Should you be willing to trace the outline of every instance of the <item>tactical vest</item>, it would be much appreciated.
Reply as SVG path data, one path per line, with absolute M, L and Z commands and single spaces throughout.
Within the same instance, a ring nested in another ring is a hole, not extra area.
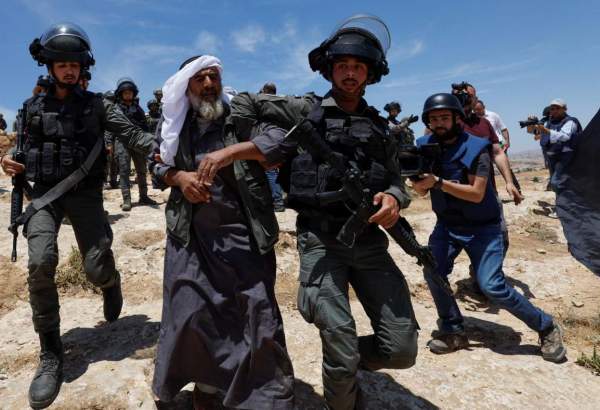
M 391 182 L 385 167 L 387 159 L 387 152 L 392 142 L 384 121 L 365 116 L 347 115 L 341 115 L 338 111 L 329 116 L 328 108 L 317 104 L 309 117 L 313 122 L 326 142 L 334 151 L 343 155 L 346 160 L 350 161 L 362 171 L 363 184 L 375 192 L 381 192 L 388 188 Z M 317 213 L 310 216 L 320 216 L 324 213 L 346 218 L 349 211 L 344 211 L 340 216 L 340 204 L 321 206 L 316 200 L 316 193 L 335 191 L 342 187 L 341 175 L 325 163 L 319 163 L 307 152 L 302 152 L 291 161 L 289 193 L 287 199 L 289 207 L 306 214 Z
M 545 125 L 548 129 L 555 131 L 560 131 L 565 124 L 569 121 L 573 121 L 578 129 L 576 131 L 569 140 L 564 142 L 558 141 L 554 143 L 550 143 L 550 136 L 547 134 L 542 136 L 540 143 L 543 147 L 545 147 L 549 155 L 556 155 L 562 153 L 569 153 L 573 151 L 576 145 L 578 136 L 582 129 L 581 125 L 577 118 L 566 115 L 560 122 L 554 123 L 552 121 L 548 121 Z
M 499 222 L 502 213 L 491 181 L 488 177 L 484 199 L 479 203 L 463 200 L 439 190 L 434 189 L 430 190 L 433 210 L 439 219 L 451 226 L 466 225 L 482 225 Z M 448 146 L 442 154 L 440 167 L 441 171 L 439 176 L 446 180 L 468 185 L 468 172 L 479 154 L 488 148 L 490 144 L 488 140 L 463 133 L 455 144 Z M 417 139 L 417 146 L 438 142 L 432 134 Z
M 60 112 L 49 112 L 46 107 L 46 94 L 42 93 L 32 98 L 27 104 L 27 117 L 26 128 L 27 132 L 25 173 L 26 179 L 34 183 L 52 186 L 64 179 L 80 167 L 87 157 L 97 139 L 102 137 L 98 116 L 93 107 L 94 94 L 83 91 L 76 101 L 70 100 L 61 105 Z M 95 165 L 89 175 L 102 177 L 104 166 L 96 161 Z
M 153 134 L 155 134 L 160 120 L 160 113 L 156 116 L 152 116 L 149 112 L 146 116 L 146 122 L 148 126 L 149 131 Z
M 141 128 L 145 131 L 148 131 L 148 125 L 146 121 L 146 115 L 139 105 L 135 104 L 127 105 L 120 101 L 118 104 L 120 108 L 127 118 L 135 125 Z

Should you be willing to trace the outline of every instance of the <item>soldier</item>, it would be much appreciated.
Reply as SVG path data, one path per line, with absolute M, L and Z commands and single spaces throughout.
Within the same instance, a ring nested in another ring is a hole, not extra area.
M 3 132 L 6 130 L 7 126 L 6 120 L 4 118 L 2 113 L 0 113 L 0 131 L 4 131 Z
M 154 90 L 153 93 L 154 96 L 160 107 L 162 104 L 162 100 L 163 94 L 162 89 L 159 88 Z
M 89 86 L 89 82 L 91 81 L 91 74 L 89 70 L 82 70 L 80 77 L 79 84 L 81 88 L 86 92 Z
M 117 139 L 114 141 L 119 170 L 120 187 L 122 192 L 123 202 L 120 208 L 124 211 L 130 211 L 132 206 L 129 176 L 131 171 L 131 160 L 133 160 L 136 172 L 139 194 L 139 204 L 156 205 L 155 201 L 148 197 L 147 193 L 146 166 L 146 158 L 138 153 L 129 149 Z M 117 87 L 115 91 L 116 103 L 132 123 L 149 132 L 145 114 L 141 107 L 135 102 L 138 92 L 138 88 L 131 78 L 124 77 L 117 82 Z
M 25 149 L 26 157 L 24 165 L 6 155 L 0 158 L 0 166 L 10 177 L 23 172 L 28 181 L 33 182 L 32 200 L 25 213 L 18 218 L 17 225 L 25 224 L 24 232 L 28 242 L 28 284 L 33 323 L 41 344 L 40 362 L 29 390 L 29 404 L 35 409 L 47 408 L 57 396 L 62 381 L 63 349 L 60 337 L 60 323 L 58 293 L 54 279 L 58 262 L 58 233 L 63 217 L 69 217 L 83 260 L 83 265 L 87 279 L 102 290 L 105 319 L 110 322 L 118 320 L 123 302 L 119 275 L 111 249 L 112 233 L 103 208 L 102 184 L 106 157 L 103 140 L 104 129 L 115 132 L 141 152 L 148 152 L 152 143 L 151 135 L 132 125 L 119 110 L 107 110 L 98 96 L 82 90 L 78 85 L 81 71 L 94 64 L 89 40 L 85 32 L 74 23 L 55 24 L 33 41 L 28 49 L 39 65 L 45 65 L 53 80 L 47 93 L 41 93 L 27 100 L 24 106 Z
M 148 112 L 146 115 L 146 121 L 148 125 L 149 131 L 154 134 L 158 125 L 158 123 L 161 117 L 160 105 L 155 98 L 151 100 L 149 100 L 147 104 Z
M 115 139 L 113 134 L 105 130 L 104 136 L 107 153 L 107 160 L 106 175 L 108 179 L 108 187 L 115 190 L 118 186 L 118 173 L 119 173 L 117 157 L 115 151 Z M 111 106 L 116 102 L 114 91 L 110 90 L 103 93 L 103 101 L 106 107 Z
M 331 89 L 320 102 L 315 104 L 308 118 L 320 136 L 334 151 L 356 165 L 368 177 L 369 187 L 375 194 L 373 200 L 380 209 L 369 218 L 369 226 L 357 237 L 353 248 L 346 247 L 335 238 L 352 213 L 341 202 L 325 205 L 314 202 L 318 193 L 340 189 L 343 183 L 338 173 L 305 152 L 299 154 L 291 161 L 291 175 L 288 205 L 298 211 L 297 235 L 300 264 L 298 308 L 307 322 L 316 324 L 320 332 L 323 352 L 322 372 L 325 398 L 328 408 L 338 410 L 361 408 L 360 391 L 356 377 L 358 369 L 407 368 L 414 365 L 417 353 L 418 325 L 414 314 L 407 284 L 402 274 L 387 251 L 388 238 L 379 227 L 389 228 L 395 225 L 402 209 L 410 203 L 394 160 L 396 152 L 394 140 L 390 137 L 386 120 L 362 98 L 367 85 L 376 83 L 389 72 L 385 55 L 390 43 L 389 32 L 386 25 L 377 17 L 361 15 L 348 19 L 325 41 L 309 54 L 310 67 L 331 82 Z M 234 160 L 255 159 L 268 164 L 292 154 L 288 139 L 263 138 L 259 135 L 251 141 L 230 146 L 205 156 L 198 168 L 201 184 L 209 183 L 217 170 Z M 373 334 L 358 337 L 350 306 L 348 291 L 351 284 L 371 321 Z
M 406 117 L 399 121 L 397 118 L 398 114 L 402 111 L 400 103 L 393 101 L 384 106 L 384 110 L 389 114 L 387 119 L 391 135 L 395 137 L 401 145 L 414 145 L 415 138 L 413 130 L 410 128 L 410 124 L 417 121 L 418 117 L 413 115 Z

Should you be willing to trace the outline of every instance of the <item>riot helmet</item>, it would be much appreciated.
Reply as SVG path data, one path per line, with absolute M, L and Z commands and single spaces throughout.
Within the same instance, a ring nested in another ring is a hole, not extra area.
M 83 29 L 74 23 L 58 23 L 47 29 L 40 37 L 33 40 L 29 47 L 30 53 L 40 66 L 50 64 L 57 61 L 64 62 L 70 61 L 79 62 L 84 69 L 96 64 L 91 51 L 91 43 L 87 35 Z
M 393 101 L 384 105 L 384 110 L 389 113 L 393 110 L 395 110 L 399 113 L 402 111 L 400 103 L 396 101 Z
M 459 100 L 455 95 L 447 93 L 439 93 L 428 97 L 424 104 L 422 115 L 422 120 L 425 126 L 429 126 L 429 113 L 434 110 L 439 110 L 446 109 L 452 111 L 456 115 L 465 120 L 465 114 L 462 106 Z
M 319 71 L 324 78 L 331 82 L 331 72 L 334 58 L 345 55 L 353 56 L 364 60 L 369 66 L 369 75 L 368 84 L 378 83 L 383 75 L 387 75 L 389 71 L 386 55 L 391 43 L 391 38 L 389 30 L 385 23 L 379 17 L 363 14 L 350 17 L 343 21 L 321 45 L 310 52 L 308 56 L 310 66 L 313 71 Z
M 160 108 L 160 105 L 156 99 L 152 99 L 147 102 L 147 108 L 151 111 L 154 106 L 156 109 Z
M 115 94 L 119 99 L 121 96 L 122 92 L 126 90 L 130 90 L 133 91 L 134 96 L 134 100 L 136 96 L 137 97 L 139 91 L 135 83 L 131 78 L 127 77 L 123 77 L 117 81 L 117 85 L 115 90 Z

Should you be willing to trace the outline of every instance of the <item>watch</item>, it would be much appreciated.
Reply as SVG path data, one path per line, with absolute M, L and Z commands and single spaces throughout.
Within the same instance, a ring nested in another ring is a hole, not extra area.
M 437 177 L 437 181 L 433 184 L 432 188 L 437 190 L 441 190 L 442 189 L 443 179 L 441 177 Z

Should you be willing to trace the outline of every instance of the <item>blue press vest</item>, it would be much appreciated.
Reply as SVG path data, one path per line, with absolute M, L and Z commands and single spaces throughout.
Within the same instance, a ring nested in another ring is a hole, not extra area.
M 478 203 L 463 200 L 441 191 L 433 189 L 430 191 L 433 210 L 439 219 L 448 225 L 482 225 L 500 222 L 501 212 L 492 182 L 488 177 L 485 194 L 482 201 Z M 488 140 L 464 133 L 458 137 L 457 142 L 449 146 L 442 145 L 444 149 L 441 160 L 440 175 L 443 179 L 464 184 L 468 184 L 468 173 L 474 161 L 483 150 L 488 149 L 490 144 Z M 430 143 L 438 143 L 437 139 L 432 135 L 420 137 L 417 141 L 417 146 Z

